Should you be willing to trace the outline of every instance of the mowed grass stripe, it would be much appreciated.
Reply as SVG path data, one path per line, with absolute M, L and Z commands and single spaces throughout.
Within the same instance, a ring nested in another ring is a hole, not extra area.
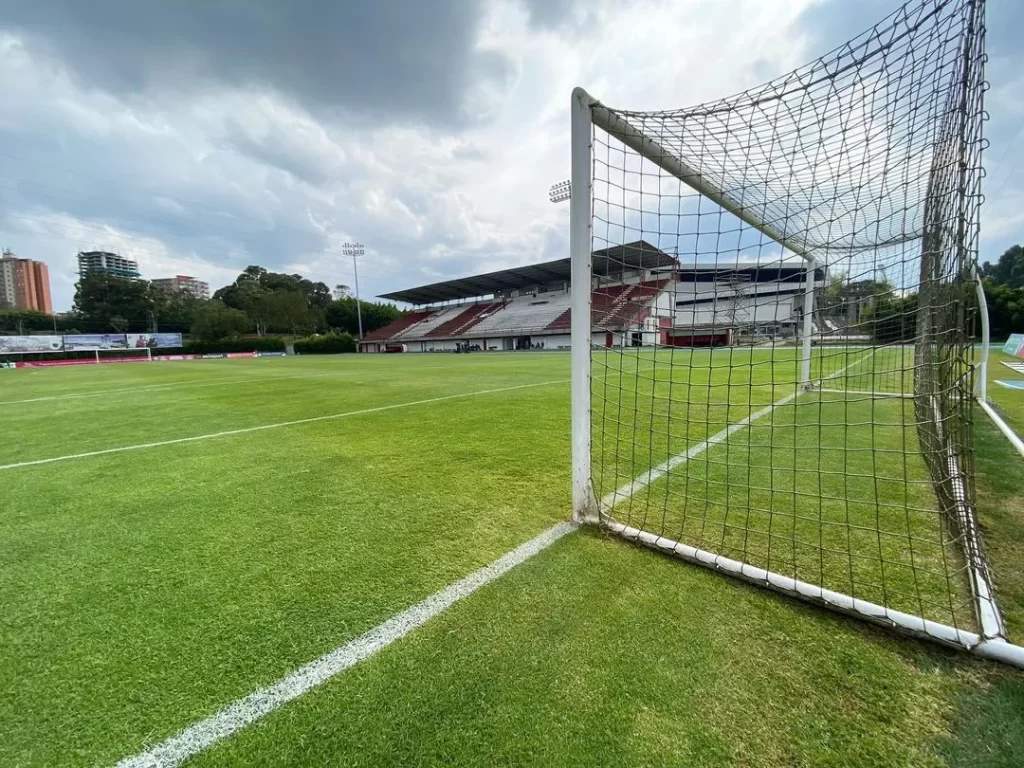
M 113 387 L 130 389 L 133 384 L 139 387 L 200 379 L 208 381 L 243 375 L 266 375 L 274 373 L 307 372 L 322 375 L 331 370 L 401 374 L 430 370 L 480 370 L 525 371 L 551 368 L 551 361 L 562 361 L 568 371 L 568 354 L 549 352 L 542 356 L 497 355 L 487 356 L 424 355 L 413 361 L 413 356 L 353 355 L 183 361 L 122 364 L 111 363 L 10 370 L 1 371 L 0 384 L 5 400 L 26 399 Z
M 100 397 L 117 394 L 150 396 L 153 390 L 214 387 L 241 384 L 295 380 L 304 380 L 324 378 L 335 378 L 359 375 L 367 372 L 358 370 L 343 370 L 330 373 L 302 373 L 260 376 L 253 376 L 207 381 L 197 378 L 153 384 L 139 384 L 132 387 L 94 390 L 21 399 L 0 401 L 0 406 L 16 405 L 72 399 Z M 434 368 L 444 368 L 444 366 L 437 366 Z
M 157 450 L 104 456 L 60 465 L 29 467 L 5 474 L 4 502 L 0 507 L 0 604 L 4 605 L 0 643 L 0 722 L 0 764 L 108 764 L 172 734 L 355 637 L 565 519 L 569 510 L 567 386 L 551 386 L 372 413 L 344 423 L 326 422 L 268 433 L 273 439 L 210 440 L 193 443 L 189 450 Z
M 779 766 L 929 766 L 1009 768 L 1018 765 L 1023 743 L 1024 679 L 1012 671 L 878 630 L 585 529 L 559 542 L 376 656 L 189 761 L 190 768 L 254 765 L 343 765 L 660 766 L 775 768 Z M 967 742 L 959 760 L 944 758 L 962 740 Z
M 158 390 L 178 388 L 193 388 L 214 387 L 261 382 L 308 378 L 307 375 L 299 374 L 289 375 L 237 378 L 210 382 L 198 380 L 179 381 L 162 384 L 142 385 L 126 388 L 98 390 L 15 400 L 0 401 L 0 406 L 9 405 L 15 405 L 71 399 L 79 399 L 108 396 L 114 394 L 141 394 L 147 397 L 154 390 Z M 345 376 L 356 375 L 355 371 L 341 371 L 332 376 Z
M 463 579 L 352 641 L 296 671 L 269 687 L 257 691 L 141 754 L 121 761 L 118 768 L 157 768 L 177 765 L 217 742 L 228 737 L 286 703 L 306 693 L 394 642 L 515 565 L 536 554 L 570 531 L 571 525 L 563 523 L 518 548 L 489 566 Z M 791 393 L 765 409 L 756 412 L 687 452 L 687 458 L 726 438 L 731 434 L 794 399 L 798 393 Z M 616 495 L 628 496 L 652 481 L 652 477 L 636 479 L 628 488 L 620 489 Z M 832 375 L 837 376 L 866 359 L 870 353 Z M 658 468 L 651 471 L 664 473 L 665 469 Z M 607 505 L 614 504 L 614 500 L 602 502 Z
M 454 394 L 401 403 L 378 406 L 332 414 L 248 427 L 147 443 L 115 447 L 79 453 L 0 465 L 2 471 L 111 454 L 149 449 L 171 445 L 232 436 L 286 427 L 344 418 L 397 409 L 430 404 L 457 399 L 499 393 L 569 382 L 565 379 L 555 380 Z
M 3 408 L 5 433 L 18 435 L 18 441 L 0 441 L 0 465 L 106 449 L 114 446 L 143 444 L 362 409 L 406 401 L 423 400 L 457 393 L 568 378 L 568 370 L 560 355 L 546 367 L 505 366 L 492 370 L 456 367 L 451 370 L 413 372 L 399 365 L 386 370 L 360 371 L 358 375 L 348 375 L 354 368 L 337 359 L 322 360 L 319 368 L 282 366 L 280 372 L 303 373 L 303 378 L 246 382 L 224 387 L 184 388 L 151 391 L 145 396 L 118 396 L 80 400 L 65 400 Z
M 271 685 L 234 702 L 214 715 L 188 727 L 173 737 L 138 755 L 124 759 L 117 764 L 118 768 L 168 768 L 176 766 L 207 748 L 235 733 L 372 656 L 442 613 L 455 604 L 542 551 L 577 528 L 576 524 L 565 522 L 556 525 L 486 566 L 451 584 L 358 637 L 298 669 Z

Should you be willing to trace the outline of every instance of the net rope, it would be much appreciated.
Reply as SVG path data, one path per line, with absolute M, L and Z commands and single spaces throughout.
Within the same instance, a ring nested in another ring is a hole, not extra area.
M 651 535 L 951 627 L 998 634 L 998 623 L 985 622 L 985 591 L 990 580 L 975 520 L 971 422 L 975 369 L 976 279 L 983 148 L 984 26 L 982 0 L 915 0 L 830 54 L 769 83 L 723 100 L 675 111 L 638 112 L 593 105 L 591 193 L 593 249 L 613 266 L 592 279 L 592 480 L 606 526 Z

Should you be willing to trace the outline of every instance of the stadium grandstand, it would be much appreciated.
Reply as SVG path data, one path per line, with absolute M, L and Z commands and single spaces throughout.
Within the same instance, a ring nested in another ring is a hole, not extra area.
M 805 270 L 801 264 L 776 260 L 770 263 L 736 262 L 726 265 L 682 264 L 678 258 L 644 241 L 602 249 L 593 253 L 592 344 L 599 347 L 664 345 L 681 346 L 719 346 L 742 342 L 777 341 L 795 338 L 800 325 Z M 570 258 L 540 263 L 383 294 L 381 298 L 409 304 L 414 308 L 394 322 L 367 335 L 360 344 L 361 352 L 504 351 L 526 349 L 569 349 L 571 320 L 570 297 Z M 817 269 L 815 287 L 824 285 L 824 269 Z

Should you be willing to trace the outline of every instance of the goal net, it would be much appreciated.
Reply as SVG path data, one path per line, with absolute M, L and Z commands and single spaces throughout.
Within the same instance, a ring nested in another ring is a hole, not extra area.
M 152 350 L 148 347 L 127 347 L 123 348 L 95 349 L 86 354 L 94 358 L 97 363 L 119 362 L 147 362 L 152 361 Z
M 981 0 L 917 0 L 834 52 L 777 80 L 721 101 L 673 111 L 639 112 L 608 108 L 578 88 L 573 94 L 572 214 L 573 319 L 590 316 L 591 324 L 573 322 L 574 505 L 576 518 L 690 561 L 919 635 L 996 654 L 1007 650 L 975 519 L 971 424 L 976 365 L 973 353 L 979 310 L 975 272 L 981 175 L 984 23 Z

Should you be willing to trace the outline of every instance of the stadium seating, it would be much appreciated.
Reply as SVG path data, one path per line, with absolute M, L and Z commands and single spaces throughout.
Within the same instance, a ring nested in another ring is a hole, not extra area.
M 461 314 L 465 309 L 465 305 L 459 306 L 446 307 L 432 311 L 426 319 L 410 327 L 397 332 L 392 338 L 396 340 L 401 340 L 413 338 L 417 339 L 429 335 L 431 331 L 442 325 Z
M 483 338 L 489 335 L 517 336 L 540 332 L 567 331 L 571 326 L 570 293 L 552 292 L 428 310 L 415 311 L 366 336 L 366 341 L 410 341 L 426 339 Z M 592 321 L 595 326 L 605 328 L 620 328 L 642 320 L 649 310 L 651 301 L 668 285 L 668 279 L 607 286 L 594 291 L 592 297 Z
M 434 313 L 430 311 L 413 311 L 399 318 L 388 325 L 371 332 L 364 336 L 364 341 L 386 341 L 395 337 L 399 334 L 422 322 L 431 316 Z
M 494 331 L 526 332 L 543 330 L 568 309 L 571 297 L 566 293 L 552 293 L 535 296 L 522 296 L 512 299 L 499 311 L 489 314 L 473 327 L 473 335 L 478 336 Z
M 617 327 L 634 322 L 647 308 L 647 303 L 658 295 L 668 283 L 668 279 L 631 284 L 603 287 L 593 292 L 591 300 L 592 325 L 599 327 Z M 567 309 L 547 326 L 545 330 L 565 330 L 571 328 L 571 310 Z
M 453 317 L 449 316 L 446 321 L 426 332 L 423 336 L 431 338 L 448 338 L 457 336 L 466 332 L 489 315 L 502 309 L 506 302 L 498 301 L 472 305 L 468 307 L 460 307 L 460 312 Z

